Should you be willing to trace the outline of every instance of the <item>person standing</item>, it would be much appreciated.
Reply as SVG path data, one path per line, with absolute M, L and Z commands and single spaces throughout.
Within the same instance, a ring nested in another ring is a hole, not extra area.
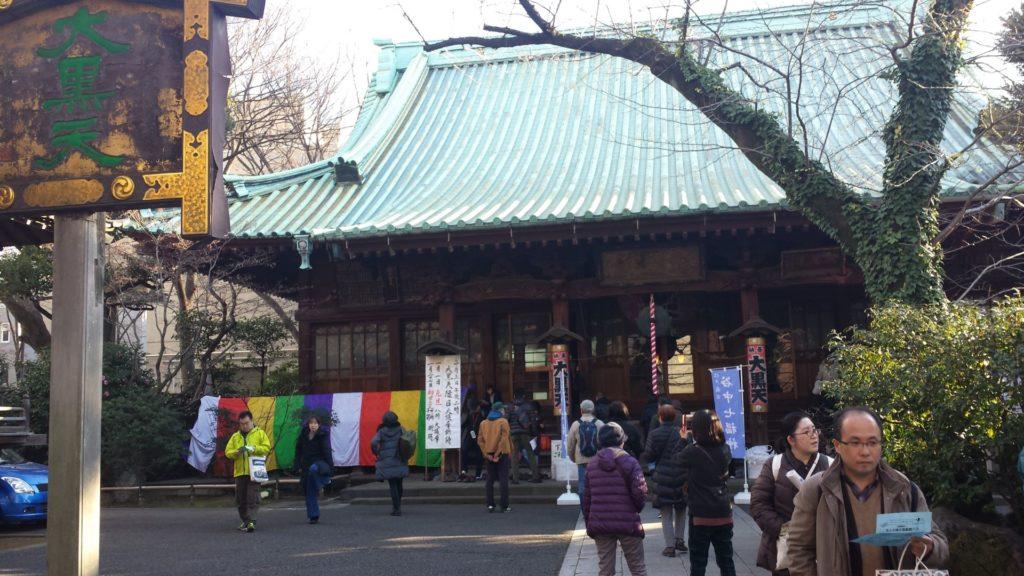
M 295 462 L 296 472 L 301 474 L 300 485 L 305 495 L 307 516 L 310 524 L 315 524 L 319 521 L 320 513 L 318 498 L 319 492 L 322 487 L 330 483 L 333 466 L 333 461 L 328 431 L 320 425 L 319 417 L 314 415 L 309 417 L 297 440 L 295 454 Z
M 518 484 L 520 480 L 519 471 L 521 455 L 525 454 L 531 471 L 531 483 L 541 483 L 538 459 L 531 441 L 539 434 L 539 408 L 535 402 L 527 397 L 526 391 L 517 390 L 508 418 L 513 451 L 511 462 L 511 484 Z
M 473 482 L 480 479 L 484 464 L 483 457 L 477 439 L 480 424 L 487 415 L 481 413 L 481 405 L 474 392 L 469 392 L 463 405 L 461 422 L 462 426 L 462 462 L 463 468 L 461 472 L 460 481 Z M 474 475 L 470 475 L 469 471 L 471 464 L 475 469 Z
M 875 532 L 878 513 L 928 512 L 928 505 L 921 490 L 903 474 L 889 466 L 882 458 L 883 436 L 881 418 L 867 407 L 855 407 L 842 410 L 835 418 L 836 438 L 832 441 L 839 458 L 826 472 L 810 476 L 803 484 L 794 501 L 794 511 L 790 522 L 788 542 L 790 576 L 849 576 L 874 575 L 879 569 L 897 569 L 902 551 L 898 548 L 855 544 L 852 540 Z M 941 568 L 948 560 L 948 541 L 933 520 L 929 534 L 909 539 L 906 547 L 913 555 L 927 562 L 929 568 Z
M 582 500 L 583 515 L 588 535 L 595 540 L 599 559 L 599 576 L 613 576 L 615 572 L 616 547 L 620 545 L 632 576 L 646 576 L 643 546 L 644 531 L 639 512 L 643 510 L 647 495 L 647 486 L 642 469 L 638 461 L 623 450 L 627 438 L 619 425 L 610 423 L 599 430 L 600 452 L 587 464 L 589 485 Z
M 371 441 L 371 449 L 377 457 L 376 466 L 376 479 L 388 482 L 390 495 L 393 505 L 392 516 L 401 516 L 401 503 L 403 491 L 403 479 L 409 475 L 408 459 L 411 455 L 410 443 L 409 439 L 403 439 L 403 435 L 407 433 L 401 426 L 398 417 L 394 412 L 388 411 L 383 415 L 382 422 L 379 426 L 377 432 Z M 410 442 L 415 447 L 415 439 Z
M 639 458 L 645 449 L 643 436 L 639 428 L 630 421 L 630 416 L 628 408 L 623 401 L 615 401 L 610 404 L 609 415 L 610 421 L 618 424 L 623 430 L 627 437 L 625 448 L 628 453 L 635 458 Z
M 581 416 L 579 420 L 574 421 L 569 430 L 566 451 L 569 457 L 578 467 L 578 483 L 577 491 L 582 503 L 586 487 L 586 479 L 587 465 L 600 449 L 598 438 L 599 430 L 604 426 L 604 422 L 594 417 L 595 403 L 588 399 L 584 399 L 580 404 Z
M 249 457 L 269 455 L 271 448 L 271 443 L 266 433 L 254 423 L 252 412 L 243 410 L 238 417 L 238 429 L 229 439 L 225 449 L 225 456 L 233 461 L 233 473 L 236 489 L 236 503 L 241 522 L 238 530 L 251 533 L 255 531 L 255 519 L 260 503 L 260 484 L 250 478 Z
M 690 512 L 689 539 L 691 566 L 691 576 L 704 576 L 709 558 L 709 549 L 713 544 L 717 564 L 722 576 L 736 576 L 732 542 L 733 532 L 732 503 L 726 483 L 732 453 L 725 441 L 723 429 L 715 411 L 703 409 L 695 413 L 690 424 L 694 442 L 679 453 L 677 457 L 683 473 Z
M 684 542 L 685 536 L 687 501 L 683 492 L 684 478 L 682 468 L 676 456 L 691 443 L 685 435 L 685 430 L 676 425 L 676 410 L 671 404 L 662 404 L 658 411 L 660 426 L 652 430 L 648 437 L 644 457 L 647 462 L 654 465 L 651 490 L 654 494 L 654 506 L 660 510 L 662 521 L 662 528 L 665 544 L 662 555 L 675 558 L 677 551 L 684 553 L 688 550 Z
M 811 475 L 828 469 L 832 461 L 829 457 L 819 453 L 819 431 L 805 413 L 797 411 L 785 415 L 781 422 L 782 436 L 776 449 L 778 453 L 765 464 L 751 491 L 750 513 L 762 531 L 756 565 L 772 572 L 776 576 L 789 576 L 787 553 L 783 565 L 779 565 L 779 552 L 780 542 L 788 542 L 788 524 L 793 514 L 794 498 L 805 480 Z
M 509 460 L 512 449 L 510 437 L 509 423 L 504 416 L 504 405 L 500 402 L 495 402 L 486 420 L 481 423 L 477 440 L 486 462 L 487 473 L 486 488 L 486 503 L 489 512 L 495 512 L 494 487 L 495 480 L 499 482 L 501 512 L 510 512 L 509 495 Z

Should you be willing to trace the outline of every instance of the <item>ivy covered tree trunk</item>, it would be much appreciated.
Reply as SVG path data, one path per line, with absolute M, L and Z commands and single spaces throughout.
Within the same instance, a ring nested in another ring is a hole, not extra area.
M 533 33 L 503 27 L 485 26 L 486 31 L 505 34 L 501 37 L 460 37 L 426 45 L 426 51 L 465 44 L 496 48 L 544 44 L 619 57 L 641 64 L 698 108 L 707 119 L 727 134 L 751 163 L 783 189 L 789 203 L 834 240 L 864 272 L 867 295 L 876 304 L 892 300 L 913 303 L 930 303 L 944 300 L 941 246 L 935 241 L 938 234 L 938 196 L 948 163 L 940 147 L 962 62 L 962 36 L 973 1 L 969 0 L 933 0 L 921 25 L 916 27 L 904 46 L 892 47 L 899 98 L 882 135 L 886 148 L 881 199 L 869 199 L 852 189 L 820 162 L 808 156 L 803 146 L 776 118 L 727 85 L 720 70 L 710 68 L 685 41 L 669 44 L 653 38 L 589 37 L 562 33 L 541 16 L 532 0 L 519 0 L 520 5 L 541 31 Z M 688 21 L 685 17 L 680 29 L 685 36 Z

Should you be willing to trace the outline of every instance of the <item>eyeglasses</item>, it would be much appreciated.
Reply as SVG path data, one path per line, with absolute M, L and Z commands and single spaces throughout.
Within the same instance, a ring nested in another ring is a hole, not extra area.
M 884 443 L 879 440 L 870 440 L 867 442 L 861 442 L 857 441 L 851 442 L 847 442 L 836 439 L 837 442 L 845 446 L 847 446 L 855 450 L 861 450 L 863 447 L 873 451 L 880 449 Z
M 810 436 L 816 436 L 820 435 L 821 430 L 817 428 L 812 428 L 812 429 L 800 432 L 795 432 L 792 436 L 799 436 L 803 435 Z

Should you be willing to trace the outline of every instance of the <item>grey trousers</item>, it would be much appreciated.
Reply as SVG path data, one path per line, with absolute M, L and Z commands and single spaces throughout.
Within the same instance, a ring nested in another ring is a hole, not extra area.
M 687 524 L 686 511 L 686 506 L 679 508 L 670 505 L 659 508 L 662 516 L 662 529 L 666 547 L 674 547 L 677 541 L 685 541 L 685 528 Z
M 621 545 L 626 563 L 632 576 L 647 576 L 644 558 L 643 538 L 632 536 L 596 536 L 595 540 L 599 559 L 599 576 L 615 576 L 616 544 Z

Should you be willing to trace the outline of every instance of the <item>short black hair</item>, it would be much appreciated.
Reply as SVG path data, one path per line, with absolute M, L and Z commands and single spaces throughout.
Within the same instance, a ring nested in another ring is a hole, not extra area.
M 836 438 L 841 440 L 843 438 L 842 431 L 845 420 L 852 415 L 857 414 L 864 414 L 870 416 L 876 424 L 879 430 L 880 437 L 884 437 L 883 423 L 881 417 L 870 408 L 863 406 L 858 406 L 854 407 L 849 407 L 842 410 L 834 417 L 834 433 Z
M 246 418 L 250 419 L 251 420 L 253 419 L 253 415 L 251 411 L 246 410 L 239 413 L 238 418 L 240 420 Z

